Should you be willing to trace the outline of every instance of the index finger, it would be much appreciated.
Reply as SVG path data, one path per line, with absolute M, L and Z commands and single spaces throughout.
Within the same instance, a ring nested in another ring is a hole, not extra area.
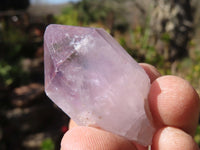
M 164 76 L 159 78 L 158 78 L 153 82 L 150 90 L 148 99 L 150 110 L 152 114 L 154 121 L 154 123 L 158 129 L 164 126 L 172 126 L 181 129 L 191 135 L 194 136 L 198 123 L 200 106 L 199 97 L 197 93 L 191 85 L 185 80 L 179 77 L 173 76 Z

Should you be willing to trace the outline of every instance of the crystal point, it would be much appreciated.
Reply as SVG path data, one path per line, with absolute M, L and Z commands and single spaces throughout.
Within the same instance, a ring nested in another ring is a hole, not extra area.
M 102 29 L 94 28 L 89 28 L 69 26 L 59 25 L 49 25 L 46 30 L 44 38 L 45 60 L 45 90 L 47 95 L 67 114 L 79 125 L 92 126 L 97 126 L 103 129 L 137 142 L 145 146 L 151 144 L 152 137 L 154 132 L 154 128 L 151 124 L 147 116 L 151 113 L 145 108 L 147 96 L 150 88 L 150 81 L 146 73 L 111 36 Z

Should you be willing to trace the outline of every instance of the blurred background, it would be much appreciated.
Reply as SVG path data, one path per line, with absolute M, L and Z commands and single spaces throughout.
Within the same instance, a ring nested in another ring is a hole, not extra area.
M 68 129 L 68 117 L 48 99 L 44 92 L 43 57 L 43 36 L 46 26 L 52 23 L 81 26 L 99 27 L 104 29 L 108 32 L 126 49 L 129 54 L 139 62 L 145 62 L 156 66 L 163 75 L 170 74 L 177 75 L 189 81 L 200 95 L 200 0 L 95 0 L 59 0 L 55 1 L 51 0 L 1 0 L 0 3 L 0 150 L 58 150 L 62 136 Z M 200 127 L 198 127 L 195 139 L 198 144 L 200 144 Z

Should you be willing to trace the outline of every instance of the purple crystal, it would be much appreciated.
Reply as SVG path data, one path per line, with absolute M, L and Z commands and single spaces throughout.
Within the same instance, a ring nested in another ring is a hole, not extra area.
M 59 25 L 49 25 L 46 30 L 44 38 L 45 58 L 45 90 L 47 95 L 67 114 L 79 125 L 93 126 L 97 126 L 103 129 L 135 141 L 143 145 L 147 145 L 151 144 L 154 129 L 147 117 L 151 113 L 145 107 L 150 86 L 150 82 L 148 77 L 144 70 L 140 67 L 136 61 L 132 59 L 124 49 L 108 34 L 103 29 L 93 28 L 89 28 L 69 26 Z

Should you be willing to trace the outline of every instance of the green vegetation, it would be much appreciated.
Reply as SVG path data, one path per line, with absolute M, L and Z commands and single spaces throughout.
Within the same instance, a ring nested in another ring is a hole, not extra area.
M 196 133 L 194 138 L 195 140 L 198 144 L 200 147 L 200 124 L 197 128 Z
M 5 87 L 9 86 L 13 84 L 18 85 L 23 83 L 26 82 L 26 78 L 27 74 L 21 69 L 20 62 L 23 57 L 28 53 L 23 50 L 27 42 L 27 38 L 28 40 L 26 33 L 22 31 L 19 29 L 15 28 L 12 26 L 7 26 L 9 27 L 4 27 L 4 30 L 2 30 L 2 37 L 1 42 L 2 42 L 1 46 L 0 67 L 0 86 L 5 86 Z
M 55 148 L 55 146 L 53 140 L 49 138 L 45 139 L 42 143 L 41 148 L 40 150 L 54 150 Z
M 76 25 L 78 25 L 79 24 L 78 19 L 78 12 L 74 9 L 72 5 L 70 5 L 66 7 L 63 11 L 61 15 L 55 17 L 56 23 L 61 24 Z

